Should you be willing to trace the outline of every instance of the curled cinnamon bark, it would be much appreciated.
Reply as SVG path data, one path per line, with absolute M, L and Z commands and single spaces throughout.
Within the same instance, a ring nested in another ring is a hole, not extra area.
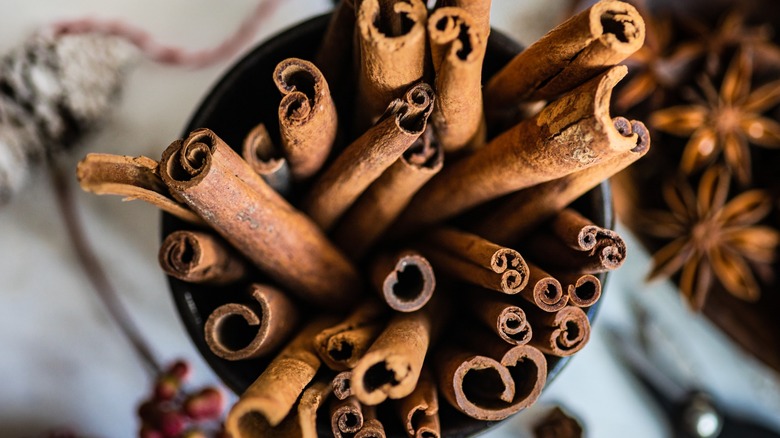
M 364 419 L 363 426 L 359 432 L 355 436 L 355 438 L 386 438 L 384 427 L 377 417 L 376 412 L 376 406 L 364 406 L 363 411 Z
M 380 237 L 408 204 L 414 194 L 437 173 L 442 169 L 444 153 L 429 126 L 419 138 L 375 181 L 368 188 L 345 214 L 334 230 L 333 239 L 345 253 L 354 260 L 360 259 Z
M 321 364 L 311 345 L 311 338 L 324 327 L 333 322 L 323 317 L 310 323 L 276 356 L 252 385 L 243 393 L 227 415 L 225 423 L 226 431 L 234 438 L 263 437 L 263 426 L 275 427 L 286 417 L 306 386 L 313 378 Z
M 370 299 L 360 304 L 347 318 L 338 324 L 323 330 L 314 337 L 314 343 L 316 351 L 329 368 L 339 371 L 353 368 L 382 330 L 384 325 L 384 309 L 378 301 Z
M 623 61 L 642 46 L 645 38 L 645 26 L 642 18 L 634 7 L 622 1 L 603 0 L 559 25 L 518 55 L 490 79 L 485 88 L 485 108 L 499 108 L 510 107 L 526 100 L 545 100 L 554 98 L 578 86 L 606 69 Z
M 454 152 L 468 145 L 474 147 L 484 144 L 485 129 L 479 129 L 483 123 L 482 105 L 478 104 L 482 99 L 481 71 L 487 43 L 487 34 L 482 32 L 476 20 L 464 9 L 452 7 L 438 8 L 429 18 L 428 31 L 433 67 L 436 75 L 435 84 L 437 95 L 437 104 L 431 117 L 431 121 L 442 145 L 446 152 Z
M 602 288 L 601 281 L 595 276 L 591 274 L 572 274 L 557 274 L 555 275 L 566 289 L 568 296 L 568 303 L 578 307 L 590 307 L 598 301 L 601 295 Z
M 380 294 L 389 307 L 400 312 L 412 312 L 420 309 L 432 298 L 436 285 L 436 280 L 432 266 L 423 256 L 413 250 L 402 251 L 394 256 L 387 254 L 380 254 L 375 260 L 372 266 L 372 280 L 374 287 Z
M 343 400 L 352 395 L 351 383 L 352 375 L 352 371 L 350 370 L 339 372 L 334 378 L 331 383 L 333 392 L 337 399 Z
M 524 310 L 518 306 L 506 295 L 484 293 L 478 290 L 474 290 L 469 295 L 468 303 L 469 307 L 477 319 L 506 342 L 515 345 L 522 345 L 529 342 L 533 334 L 532 328 L 527 319 Z
M 490 32 L 490 20 L 491 0 L 443 0 L 438 3 L 442 6 L 452 6 L 464 9 L 466 11 L 473 17 L 474 25 L 486 40 Z
M 296 58 L 288 58 L 277 64 L 273 74 L 274 82 L 283 96 L 278 111 L 281 145 L 293 176 L 294 180 L 304 180 L 315 174 L 322 166 L 329 154 L 336 136 L 338 121 L 336 110 L 327 82 L 318 68 L 311 62 Z
M 544 353 L 556 356 L 569 356 L 581 350 L 589 340 L 590 334 L 590 324 L 586 314 L 579 307 L 567 306 L 557 312 L 549 313 L 530 308 L 526 309 L 526 313 L 534 329 L 534 335 L 529 343 Z
M 557 100 L 549 104 L 537 115 L 520 123 L 497 137 L 485 146 L 440 172 L 415 195 L 406 211 L 399 218 L 395 228 L 396 233 L 406 233 L 444 220 L 491 199 L 589 167 L 636 147 L 639 135 L 635 133 L 626 135 L 617 128 L 609 114 L 609 100 L 613 86 L 626 74 L 626 66 L 617 66 L 589 81 Z
M 407 435 L 412 438 L 439 438 L 441 434 L 439 417 L 438 413 L 439 409 L 437 389 L 431 373 L 426 365 L 422 371 L 416 387 L 412 393 L 398 402 L 396 406 L 403 423 Z
M 274 145 L 270 136 L 264 124 L 260 123 L 254 127 L 244 139 L 242 150 L 242 156 L 249 165 L 275 190 L 284 196 L 288 196 L 291 191 L 291 177 L 289 165 L 280 150 Z
M 390 103 L 384 116 L 371 128 L 346 148 L 315 182 L 310 193 L 304 202 L 306 212 L 325 230 L 330 229 L 334 224 L 365 190 L 412 145 L 423 132 L 434 104 L 434 96 L 432 88 L 424 83 L 419 83 L 408 90 L 402 99 L 397 99 Z
M 349 397 L 343 400 L 334 400 L 331 404 L 331 429 L 335 438 L 349 437 L 352 436 L 362 429 L 364 425 L 364 418 L 362 406 L 358 400 L 354 397 Z
M 617 116 L 613 121 L 614 126 L 625 136 L 637 134 L 637 145 L 630 150 L 590 167 L 551 181 L 521 190 L 501 200 L 500 204 L 488 214 L 484 216 L 469 229 L 475 233 L 500 244 L 511 245 L 517 243 L 532 230 L 600 183 L 621 171 L 646 154 L 650 147 L 650 137 L 646 128 L 641 122 L 628 120 Z
M 202 129 L 193 132 L 186 139 L 173 142 L 164 152 L 160 167 L 162 178 L 173 194 L 180 198 L 207 221 L 209 225 L 271 277 L 303 299 L 330 308 L 343 308 L 352 303 L 360 291 L 360 278 L 355 269 L 342 253 L 331 244 L 316 225 L 295 209 L 268 185 L 227 145 L 210 130 Z
M 246 267 L 243 261 L 221 240 L 210 234 L 197 231 L 178 230 L 170 234 L 164 239 L 158 254 L 158 260 L 161 267 L 167 274 L 181 280 L 193 283 L 202 283 L 216 285 L 224 285 L 235 281 L 243 277 L 246 272 Z
M 568 299 L 568 295 L 564 293 L 563 287 L 557 279 L 535 264 L 528 262 L 529 274 L 529 286 L 520 292 L 520 296 L 530 303 L 532 303 L 538 308 L 546 312 L 554 312 L 563 308 L 567 303 Z
M 422 0 L 400 0 L 391 2 L 380 0 L 361 0 L 359 4 L 356 19 L 357 23 L 356 36 L 360 62 L 358 74 L 356 104 L 356 132 L 361 132 L 365 127 L 370 126 L 392 100 L 399 97 L 413 84 L 423 78 L 425 65 L 426 47 L 426 29 L 427 9 Z
M 228 303 L 217 308 L 209 316 L 204 327 L 204 336 L 207 344 L 214 354 L 226 360 L 243 360 L 263 356 L 273 351 L 287 339 L 297 325 L 298 319 L 298 310 L 284 293 L 269 285 L 253 284 L 248 291 L 255 303 L 248 304 Z M 247 343 L 241 342 L 245 338 L 242 334 L 248 331 L 247 326 L 256 328 L 256 333 Z
M 279 438 L 318 438 L 317 425 L 317 411 L 329 396 L 331 391 L 329 382 L 320 380 L 314 382 L 304 390 L 296 406 L 279 425 L 272 427 L 266 422 L 259 423 L 254 425 L 256 436 Z
M 85 191 L 100 195 L 114 195 L 123 196 L 125 200 L 133 200 L 137 199 L 147 202 L 180 219 L 195 224 L 203 224 L 203 220 L 186 206 L 174 199 L 158 174 L 158 163 L 154 160 L 145 156 L 134 157 L 105 154 L 91 153 L 78 163 L 77 170 L 77 178 L 81 187 Z

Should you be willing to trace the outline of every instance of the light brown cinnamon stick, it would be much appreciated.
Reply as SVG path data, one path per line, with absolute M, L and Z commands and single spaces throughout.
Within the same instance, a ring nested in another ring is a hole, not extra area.
M 635 133 L 625 135 L 617 129 L 609 113 L 609 100 L 613 86 L 626 74 L 625 66 L 617 66 L 589 81 L 547 106 L 533 118 L 526 120 L 500 135 L 485 146 L 440 172 L 417 193 L 394 227 L 396 233 L 406 233 L 444 220 L 491 199 L 589 167 L 636 147 L 639 136 Z
M 497 243 L 509 246 L 518 242 L 531 231 L 598 184 L 624 169 L 647 153 L 650 147 L 650 136 L 642 122 L 632 121 L 617 116 L 613 121 L 615 127 L 626 137 L 637 133 L 637 145 L 632 149 L 590 167 L 551 181 L 521 190 L 502 200 L 500 204 L 471 227 L 471 231 Z
M 334 378 L 331 383 L 334 395 L 338 400 L 343 400 L 352 395 L 351 383 L 352 375 L 352 371 L 350 370 L 339 372 Z
M 530 307 L 526 309 L 526 314 L 534 329 L 534 335 L 529 343 L 544 353 L 556 356 L 570 356 L 581 350 L 589 340 L 590 334 L 590 324 L 586 314 L 579 307 L 567 306 L 557 312 L 549 313 L 540 311 Z
M 265 426 L 277 426 L 288 414 L 308 383 L 312 380 L 321 364 L 311 345 L 311 338 L 324 327 L 333 322 L 325 318 L 320 318 L 308 323 L 291 342 L 276 356 L 252 385 L 243 393 L 227 415 L 225 423 L 226 431 L 234 438 L 263 437 L 262 431 Z
M 383 306 L 376 299 L 368 299 L 355 308 L 349 316 L 338 324 L 323 330 L 313 338 L 316 351 L 329 368 L 337 371 L 350 369 L 354 367 L 383 329 L 385 321 Z
M 298 310 L 285 294 L 272 286 L 260 284 L 252 284 L 249 289 L 249 294 L 255 302 L 248 304 L 230 303 L 224 304 L 213 311 L 209 316 L 204 326 L 204 336 L 207 344 L 214 354 L 224 359 L 233 361 L 253 358 L 263 356 L 277 349 L 289 336 L 297 325 L 298 319 Z M 256 333 L 248 343 L 242 344 L 236 339 L 241 339 L 240 333 L 247 330 L 246 326 L 256 327 Z
M 595 276 L 591 274 L 569 274 L 555 274 L 555 277 L 560 281 L 569 297 L 568 303 L 577 307 L 590 307 L 598 301 L 601 295 L 602 288 L 601 281 Z
M 420 309 L 432 298 L 436 285 L 436 280 L 432 266 L 422 255 L 414 251 L 406 250 L 394 255 L 383 253 L 377 256 L 371 267 L 371 277 L 373 286 L 390 308 L 402 312 L 412 312 Z
M 490 79 L 484 90 L 486 108 L 495 109 L 514 106 L 522 101 L 535 100 L 547 100 L 558 96 L 578 86 L 608 68 L 621 62 L 636 51 L 643 45 L 645 34 L 644 21 L 634 7 L 623 1 L 603 0 L 553 29 L 518 55 Z
M 313 222 L 296 210 L 268 185 L 228 146 L 210 130 L 196 130 L 185 139 L 173 142 L 163 153 L 160 169 L 163 180 L 172 192 L 196 211 L 221 235 L 271 277 L 305 300 L 330 308 L 343 308 L 352 303 L 360 291 L 360 279 L 355 269 L 339 250 L 332 245 Z
M 272 427 L 265 422 L 256 425 L 255 436 L 278 438 L 318 438 L 317 425 L 317 412 L 329 396 L 331 391 L 329 382 L 322 380 L 317 380 L 304 390 L 296 405 L 278 426 Z
M 260 123 L 254 127 L 244 139 L 242 150 L 242 156 L 249 165 L 275 190 L 286 197 L 291 191 L 291 177 L 289 165 L 282 153 L 273 143 L 271 138 L 264 124 Z
M 181 230 L 168 234 L 161 245 L 158 255 L 158 260 L 161 267 L 167 274 L 181 280 L 193 283 L 202 283 L 216 285 L 224 285 L 235 281 L 243 277 L 246 272 L 245 263 L 220 239 L 208 233 L 198 231 Z
M 411 87 L 402 98 L 390 103 L 384 116 L 379 122 L 345 149 L 315 182 L 310 193 L 304 202 L 304 210 L 325 230 L 330 229 L 334 224 L 365 190 L 373 182 L 405 152 L 423 132 L 434 104 L 434 94 L 430 86 L 424 83 L 420 83 Z
M 437 104 L 431 117 L 431 121 L 442 145 L 446 152 L 454 152 L 468 145 L 475 148 L 485 143 L 485 130 L 480 128 L 483 123 L 482 105 L 478 104 L 482 99 L 481 71 L 487 43 L 487 33 L 483 33 L 482 28 L 475 18 L 466 10 L 455 7 L 444 7 L 434 11 L 428 20 L 428 31 L 433 68 L 436 75 L 435 86 L 437 97 Z
M 294 180 L 304 180 L 314 175 L 322 166 L 329 154 L 336 136 L 338 121 L 336 110 L 327 82 L 318 68 L 311 62 L 296 58 L 289 58 L 280 62 L 276 67 L 273 74 L 274 82 L 283 96 L 278 109 L 278 114 L 281 144 Z
M 123 196 L 125 201 L 138 199 L 147 202 L 180 219 L 195 224 L 203 224 L 203 220 L 186 206 L 174 199 L 158 174 L 158 163 L 154 160 L 145 156 L 134 157 L 105 154 L 91 153 L 78 163 L 77 170 L 77 178 L 82 189 L 88 192 L 100 195 L 114 195 Z
M 334 438 L 351 437 L 364 427 L 365 421 L 361 404 L 354 396 L 341 400 L 333 400 L 331 404 L 331 428 Z
M 540 309 L 546 312 L 554 312 L 563 308 L 567 303 L 568 299 L 568 295 L 564 293 L 561 283 L 553 276 L 538 266 L 530 262 L 527 262 L 529 270 L 528 282 L 530 286 L 521 291 L 520 296 L 530 303 L 534 304 L 536 308 Z
M 407 435 L 411 438 L 440 438 L 441 432 L 438 410 L 439 412 L 437 389 L 431 373 L 427 366 L 422 371 L 416 387 L 412 393 L 398 402 L 396 406 L 403 423 Z
M 472 290 L 467 300 L 469 308 L 479 321 L 509 344 L 518 345 L 528 344 L 533 334 L 533 330 L 526 317 L 524 310 L 518 306 L 506 295 L 483 293 L 479 290 Z
M 429 126 L 419 138 L 363 193 L 341 219 L 333 232 L 333 240 L 354 260 L 360 259 L 380 237 L 408 204 L 414 194 L 442 168 L 444 155 L 440 145 Z
M 377 417 L 375 406 L 364 406 L 363 409 L 364 419 L 363 426 L 359 432 L 355 436 L 355 438 L 386 438 L 386 435 L 384 427 Z

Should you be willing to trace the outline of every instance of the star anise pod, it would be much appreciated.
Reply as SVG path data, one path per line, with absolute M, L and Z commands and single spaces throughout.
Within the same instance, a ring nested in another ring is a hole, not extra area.
M 751 91 L 752 62 L 750 54 L 744 51 L 736 54 L 724 76 L 719 93 L 708 78 L 702 78 L 700 86 L 704 96 L 694 95 L 692 104 L 677 106 L 656 111 L 650 116 L 650 122 L 656 129 L 673 135 L 690 137 L 684 150 L 680 165 L 682 171 L 689 174 L 715 159 L 722 151 L 727 166 L 733 171 L 740 183 L 747 184 L 751 178 L 751 161 L 748 143 L 770 148 L 780 147 L 780 123 L 761 115 L 764 111 L 780 102 L 780 80 L 776 80 Z
M 756 225 L 772 210 L 772 200 L 763 190 L 751 190 L 743 192 L 728 201 L 730 174 L 721 166 L 712 166 L 703 173 L 696 193 L 683 177 L 665 185 L 662 192 L 669 211 L 650 211 L 642 214 L 641 231 L 670 242 L 654 254 L 652 268 L 648 278 L 668 277 L 679 271 L 679 288 L 694 310 L 701 310 L 715 278 L 730 294 L 747 301 L 756 301 L 760 295 L 760 288 L 751 268 L 751 263 L 765 266 L 775 260 L 776 250 L 780 240 L 780 232 L 770 226 Z

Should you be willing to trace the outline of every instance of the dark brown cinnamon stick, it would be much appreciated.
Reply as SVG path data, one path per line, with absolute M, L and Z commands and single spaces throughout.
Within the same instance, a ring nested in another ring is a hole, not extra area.
M 331 369 L 339 371 L 353 368 L 375 340 L 384 327 L 385 319 L 384 315 L 385 311 L 383 307 L 377 300 L 370 299 L 357 306 L 347 318 L 338 324 L 323 330 L 314 337 L 314 344 L 317 352 L 322 359 Z
M 343 400 L 333 400 L 331 404 L 331 428 L 334 438 L 351 437 L 363 428 L 364 424 L 363 410 L 359 401 L 354 397 L 349 397 Z
M 162 178 L 171 191 L 196 211 L 221 235 L 271 277 L 305 300 L 331 308 L 342 308 L 352 303 L 360 291 L 360 279 L 354 267 L 327 239 L 315 224 L 295 209 L 270 187 L 228 146 L 210 130 L 197 130 L 182 141 L 177 140 L 165 150 L 161 163 Z
M 193 283 L 202 283 L 216 285 L 224 285 L 235 281 L 243 277 L 247 271 L 244 261 L 240 258 L 220 239 L 210 234 L 197 231 L 178 230 L 168 235 L 161 245 L 158 255 L 158 260 L 161 267 L 167 274 L 181 280 Z
M 602 288 L 601 281 L 595 276 L 591 274 L 570 274 L 555 274 L 555 276 L 561 283 L 569 296 L 568 303 L 577 307 L 590 307 L 598 301 L 601 295 Z
M 377 417 L 376 412 L 376 406 L 364 406 L 363 409 L 364 419 L 363 426 L 359 432 L 355 436 L 355 438 L 386 438 L 386 435 L 384 427 Z
M 579 307 L 567 306 L 559 311 L 551 313 L 543 312 L 533 308 L 526 308 L 526 314 L 534 329 L 534 335 L 529 343 L 544 353 L 556 356 L 569 356 L 581 350 L 589 340 L 590 334 L 590 324 L 586 314 Z
M 563 288 L 559 280 L 538 266 L 530 262 L 527 262 L 529 270 L 528 282 L 530 286 L 521 291 L 520 296 L 524 298 L 527 302 L 532 303 L 538 308 L 546 312 L 554 312 L 563 308 L 567 303 L 568 299 L 568 295 L 564 293 Z
M 242 156 L 249 165 L 275 190 L 286 197 L 291 191 L 291 177 L 289 165 L 282 153 L 273 143 L 271 138 L 264 124 L 260 123 L 254 127 L 244 139 L 242 150 Z
M 423 256 L 414 251 L 406 250 L 392 256 L 388 254 L 381 254 L 375 259 L 371 269 L 371 275 L 373 286 L 390 308 L 402 312 L 412 312 L 420 309 L 432 298 L 436 285 L 436 280 L 432 266 Z
M 335 397 L 339 399 L 339 400 L 343 400 L 352 395 L 351 384 L 352 374 L 352 370 L 346 370 L 339 373 L 334 377 L 331 384 Z
M 434 104 L 434 92 L 428 84 L 420 83 L 410 88 L 402 99 L 395 100 L 387 107 L 387 111 L 379 122 L 346 148 L 315 182 L 310 193 L 304 202 L 304 210 L 324 229 L 329 230 L 334 224 L 365 190 L 373 182 L 405 152 L 423 132 Z
M 438 412 L 439 408 L 437 390 L 432 374 L 428 368 L 424 367 L 414 391 L 408 396 L 400 400 L 397 404 L 397 408 L 407 435 L 411 438 L 439 438 L 441 434 L 439 416 Z
M 533 330 L 526 317 L 524 310 L 518 306 L 506 295 L 487 293 L 483 293 L 479 290 L 472 290 L 467 301 L 469 308 L 480 322 L 506 342 L 515 345 L 522 345 L 529 342 L 533 334 Z
M 278 114 L 281 144 L 294 180 L 304 180 L 314 175 L 322 166 L 329 154 L 336 136 L 338 121 L 336 110 L 327 82 L 318 68 L 311 62 L 296 58 L 288 58 L 277 64 L 273 74 L 274 82 L 283 96 L 278 109 Z

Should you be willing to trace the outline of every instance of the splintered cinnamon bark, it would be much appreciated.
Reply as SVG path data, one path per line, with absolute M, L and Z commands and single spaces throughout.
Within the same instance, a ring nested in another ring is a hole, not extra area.
M 376 406 L 364 406 L 363 411 L 364 419 L 363 426 L 359 432 L 355 434 L 355 438 L 386 438 L 384 427 L 377 417 L 376 412 Z
M 490 20 L 491 0 L 443 0 L 438 3 L 442 6 L 452 6 L 464 9 L 473 17 L 474 25 L 486 40 L 490 32 Z
M 343 400 L 352 395 L 351 383 L 352 375 L 352 371 L 350 370 L 339 372 L 334 378 L 331 383 L 334 395 L 338 400 Z
M 549 313 L 543 312 L 533 308 L 526 308 L 526 314 L 534 329 L 534 335 L 529 343 L 544 353 L 560 357 L 572 355 L 582 349 L 588 341 L 590 336 L 590 324 L 586 314 L 579 307 L 567 306 L 557 312 Z
M 469 295 L 468 303 L 469 307 L 477 319 L 506 342 L 515 345 L 523 345 L 529 342 L 533 334 L 532 328 L 527 319 L 524 310 L 520 307 L 514 304 L 508 296 L 499 294 L 483 293 L 479 290 L 474 290 Z
M 445 7 L 436 10 L 429 18 L 428 29 L 432 61 L 436 77 L 435 84 L 437 103 L 431 118 L 431 122 L 445 151 L 452 152 L 459 150 L 468 145 L 475 147 L 484 144 L 485 129 L 479 129 L 483 123 L 482 96 L 481 71 L 487 43 L 487 34 L 481 32 L 476 20 L 467 12 L 461 8 Z
M 437 389 L 431 373 L 426 365 L 422 371 L 416 387 L 410 395 L 400 400 L 396 406 L 401 418 L 405 431 L 410 438 L 440 438 L 441 434 L 439 417 L 438 413 L 439 409 Z
M 81 187 L 85 191 L 100 195 L 114 195 L 123 196 L 125 200 L 133 200 L 138 199 L 151 204 L 166 212 L 183 220 L 195 224 L 203 224 L 203 220 L 186 206 L 173 198 L 158 174 L 158 163 L 154 160 L 145 156 L 134 157 L 105 154 L 91 153 L 78 163 L 77 170 L 77 178 Z
M 316 225 L 295 209 L 267 184 L 227 145 L 210 130 L 202 129 L 193 132 L 186 139 L 174 141 L 164 152 L 160 167 L 162 178 L 173 194 L 180 198 L 207 221 L 209 225 L 267 274 L 304 300 L 330 308 L 343 308 L 353 302 L 360 291 L 360 279 L 355 269 L 342 253 L 331 244 Z
M 559 211 L 603 181 L 618 173 L 646 154 L 650 147 L 650 137 L 646 128 L 641 122 L 631 121 L 617 116 L 613 121 L 614 125 L 625 137 L 637 133 L 637 143 L 634 148 L 586 169 L 575 172 L 566 176 L 519 191 L 502 200 L 499 205 L 469 229 L 475 233 L 500 244 L 511 245 L 516 243 L 546 220 L 552 217 Z
M 369 299 L 360 304 L 347 318 L 338 324 L 323 330 L 314 337 L 314 343 L 316 351 L 329 368 L 337 371 L 350 369 L 354 367 L 383 329 L 385 320 L 383 307 L 377 300 Z
M 434 92 L 428 84 L 420 83 L 410 88 L 403 97 L 390 103 L 384 116 L 371 128 L 346 148 L 322 175 L 318 178 L 304 203 L 305 209 L 316 223 L 326 230 L 330 229 L 334 224 L 365 190 L 412 145 L 423 132 L 434 104 Z
M 360 259 L 380 237 L 408 204 L 414 194 L 437 173 L 442 169 L 444 154 L 430 127 L 375 181 L 368 188 L 345 214 L 334 230 L 333 239 L 345 253 L 354 260 Z
M 556 27 L 518 55 L 490 79 L 485 88 L 485 107 L 493 109 L 513 106 L 522 101 L 552 99 L 578 86 L 606 69 L 623 61 L 643 45 L 645 34 L 644 21 L 634 7 L 623 1 L 603 0 L 593 6 Z
M 561 283 L 554 277 L 533 263 L 528 262 L 529 276 L 529 286 L 520 292 L 520 296 L 540 309 L 546 312 L 554 312 L 559 310 L 566 306 L 568 299 L 568 295 L 564 293 Z
M 242 147 L 242 156 L 249 165 L 276 191 L 285 196 L 291 192 L 291 178 L 290 169 L 287 161 L 283 156 L 280 150 L 274 145 L 264 124 L 260 123 L 253 128 L 245 138 Z
M 433 329 L 432 325 L 431 304 L 413 313 L 396 313 L 386 327 L 355 367 L 351 383 L 354 395 L 365 405 L 375 405 L 381 403 L 387 398 L 397 399 L 405 397 L 415 389 L 430 342 Z M 441 322 L 442 316 L 437 314 L 437 323 Z
M 528 282 L 529 269 L 522 256 L 515 250 L 499 246 L 476 235 L 451 228 L 442 227 L 431 231 L 425 235 L 423 251 L 437 269 L 464 281 L 508 294 L 514 294 L 524 289 Z
M 288 337 L 297 325 L 298 317 L 298 310 L 284 293 L 269 285 L 252 284 L 249 293 L 255 302 L 248 304 L 228 303 L 217 308 L 209 316 L 204 327 L 204 336 L 207 344 L 214 354 L 226 360 L 243 360 L 263 356 L 277 349 Z M 242 331 L 247 331 L 247 327 L 256 328 L 256 334 L 247 344 L 241 344 L 237 339 Z
M 357 50 L 360 61 L 357 84 L 356 109 L 356 128 L 358 132 L 373 124 L 376 117 L 380 116 L 391 101 L 401 96 L 406 89 L 423 78 L 426 52 L 426 31 L 427 9 L 422 0 L 398 0 L 393 2 L 381 0 L 361 0 L 359 4 L 356 20 Z
M 243 277 L 247 271 L 244 263 L 223 241 L 208 233 L 196 231 L 179 230 L 170 234 L 164 239 L 158 254 L 158 260 L 161 267 L 167 274 L 181 280 L 193 283 L 202 283 L 214 285 L 224 285 L 235 281 Z
M 415 251 L 407 250 L 392 256 L 388 254 L 380 254 L 374 261 L 371 272 L 371 276 L 374 287 L 380 294 L 389 307 L 400 312 L 411 312 L 421 309 L 431 298 L 437 285 L 433 269 L 429 262 L 421 255 Z
M 329 154 L 336 136 L 338 121 L 335 105 L 331 96 L 328 84 L 319 69 L 311 62 L 296 58 L 288 58 L 277 64 L 273 74 L 274 82 L 283 96 L 278 111 L 281 145 L 293 176 L 294 180 L 304 180 L 315 174 L 322 166 Z
M 340 0 L 334 10 L 314 60 L 315 65 L 319 67 L 334 93 L 338 93 L 350 77 L 352 58 L 352 52 L 355 24 L 355 17 L 356 13 L 353 0 Z
M 263 429 L 269 426 L 276 427 L 288 414 L 308 383 L 312 380 L 321 364 L 312 347 L 311 340 L 314 335 L 333 321 L 321 318 L 310 323 L 276 356 L 252 385 L 243 393 L 227 415 L 225 423 L 226 431 L 234 438 L 263 438 Z
M 589 167 L 636 147 L 639 136 L 636 132 L 624 136 L 609 116 L 609 101 L 613 86 L 626 74 L 626 66 L 617 66 L 589 81 L 557 100 L 549 104 L 537 115 L 520 123 L 497 137 L 488 144 L 440 172 L 418 192 L 395 226 L 396 233 L 406 233 L 441 221 L 491 199 Z
M 555 276 L 561 283 L 569 296 L 568 303 L 578 307 L 590 307 L 598 301 L 601 295 L 602 287 L 600 280 L 595 276 L 591 274 L 570 274 L 555 274 Z
M 359 401 L 354 397 L 349 397 L 343 400 L 333 400 L 331 403 L 331 409 L 330 413 L 331 421 L 331 429 L 335 438 L 350 437 L 357 433 L 364 426 L 364 419 L 362 407 Z
M 457 410 L 475 419 L 491 421 L 502 420 L 535 402 L 539 396 L 546 382 L 547 362 L 542 352 L 528 344 L 512 346 L 489 334 L 480 337 L 478 342 L 469 342 L 469 346 L 460 345 L 444 347 L 436 356 L 439 389 L 449 403 Z

